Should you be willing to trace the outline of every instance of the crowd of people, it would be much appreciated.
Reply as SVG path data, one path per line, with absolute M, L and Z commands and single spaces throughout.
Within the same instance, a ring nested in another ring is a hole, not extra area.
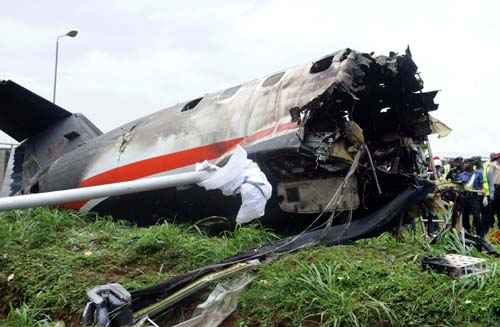
M 470 158 L 465 160 L 460 157 L 451 160 L 445 164 L 438 158 L 434 158 L 434 162 L 435 170 L 439 178 L 445 179 L 463 185 L 464 190 L 461 194 L 458 204 L 462 212 L 462 217 L 463 227 L 469 232 L 484 237 L 495 224 L 500 230 L 500 153 L 491 153 L 488 161 L 484 161 L 479 157 Z

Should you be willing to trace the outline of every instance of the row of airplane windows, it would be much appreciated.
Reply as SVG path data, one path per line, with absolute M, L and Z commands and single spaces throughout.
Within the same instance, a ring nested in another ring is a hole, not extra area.
M 310 71 L 311 74 L 315 74 L 324 71 L 330 67 L 332 63 L 333 59 L 333 54 L 332 56 L 328 56 L 317 61 L 312 64 Z M 262 84 L 262 87 L 270 87 L 276 84 L 281 80 L 285 73 L 285 71 L 276 73 L 266 78 Z M 241 84 L 236 86 L 232 87 L 225 90 L 219 95 L 218 100 L 224 100 L 234 96 L 241 87 Z M 188 111 L 194 109 L 203 98 L 204 97 L 200 97 L 192 100 L 185 104 L 180 112 Z

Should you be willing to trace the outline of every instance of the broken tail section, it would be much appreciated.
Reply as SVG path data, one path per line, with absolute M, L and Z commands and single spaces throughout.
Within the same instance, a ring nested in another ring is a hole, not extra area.
M 103 133 L 81 114 L 74 114 L 41 97 L 12 81 L 0 81 L 0 129 L 20 143 L 11 154 L 7 167 L 4 180 L 0 192 L 0 196 L 5 196 L 38 192 L 38 180 L 41 174 L 49 168 L 51 164 L 62 155 L 82 145 L 91 139 Z

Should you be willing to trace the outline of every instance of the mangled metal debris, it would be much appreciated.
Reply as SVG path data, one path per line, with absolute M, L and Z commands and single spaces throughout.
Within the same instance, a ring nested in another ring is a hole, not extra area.
M 255 279 L 255 275 L 246 274 L 237 278 L 218 284 L 208 297 L 206 301 L 198 305 L 195 310 L 191 319 L 173 326 L 175 327 L 195 327 L 199 326 L 210 327 L 215 327 L 219 325 L 236 310 L 241 292 Z
M 82 314 L 82 324 L 89 326 L 96 324 L 101 327 L 114 326 L 138 326 L 149 320 L 153 321 L 164 314 L 174 305 L 191 295 L 207 287 L 210 283 L 238 273 L 244 273 L 253 269 L 262 262 L 257 259 L 251 259 L 240 262 L 235 262 L 230 265 L 221 265 L 220 269 L 210 269 L 199 273 L 193 272 L 186 277 L 182 276 L 175 277 L 169 281 L 171 287 L 160 285 L 154 287 L 160 289 L 165 296 L 159 297 L 142 297 L 141 293 L 150 292 L 149 289 L 135 291 L 132 295 L 119 284 L 110 284 L 99 286 L 87 292 L 89 300 Z M 226 293 L 221 285 L 216 290 L 216 297 L 213 296 L 207 300 L 206 304 L 201 306 L 191 321 L 194 325 L 200 319 L 195 316 L 210 317 L 214 326 L 221 322 L 235 309 L 239 292 L 254 279 L 244 275 L 233 282 L 224 284 L 229 288 Z M 219 303 L 224 299 L 230 303 Z M 142 305 L 137 305 L 140 300 Z M 228 291 L 230 296 L 226 297 Z
M 85 307 L 82 314 L 82 324 L 90 326 L 95 324 L 99 326 L 108 327 L 113 321 L 113 325 L 124 326 L 129 326 L 129 323 L 132 319 L 130 308 L 131 302 L 131 295 L 124 287 L 117 283 L 113 283 L 96 287 L 88 291 L 87 294 L 89 301 Z M 119 314 L 113 314 L 113 312 L 119 310 Z
M 182 322 L 176 324 L 172 327 L 214 327 L 218 326 L 236 310 L 240 295 L 245 288 L 255 279 L 256 275 L 247 274 L 243 275 L 218 284 L 209 295 L 205 301 L 197 306 L 194 311 L 191 318 Z M 149 316 L 145 316 L 137 321 L 133 326 L 136 327 L 144 327 L 148 326 L 159 327 Z

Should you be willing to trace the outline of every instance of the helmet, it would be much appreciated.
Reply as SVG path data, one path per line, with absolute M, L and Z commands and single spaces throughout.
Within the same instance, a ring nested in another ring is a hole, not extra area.
M 440 158 L 436 156 L 432 158 L 434 159 L 433 160 L 434 166 L 442 166 L 442 162 Z

